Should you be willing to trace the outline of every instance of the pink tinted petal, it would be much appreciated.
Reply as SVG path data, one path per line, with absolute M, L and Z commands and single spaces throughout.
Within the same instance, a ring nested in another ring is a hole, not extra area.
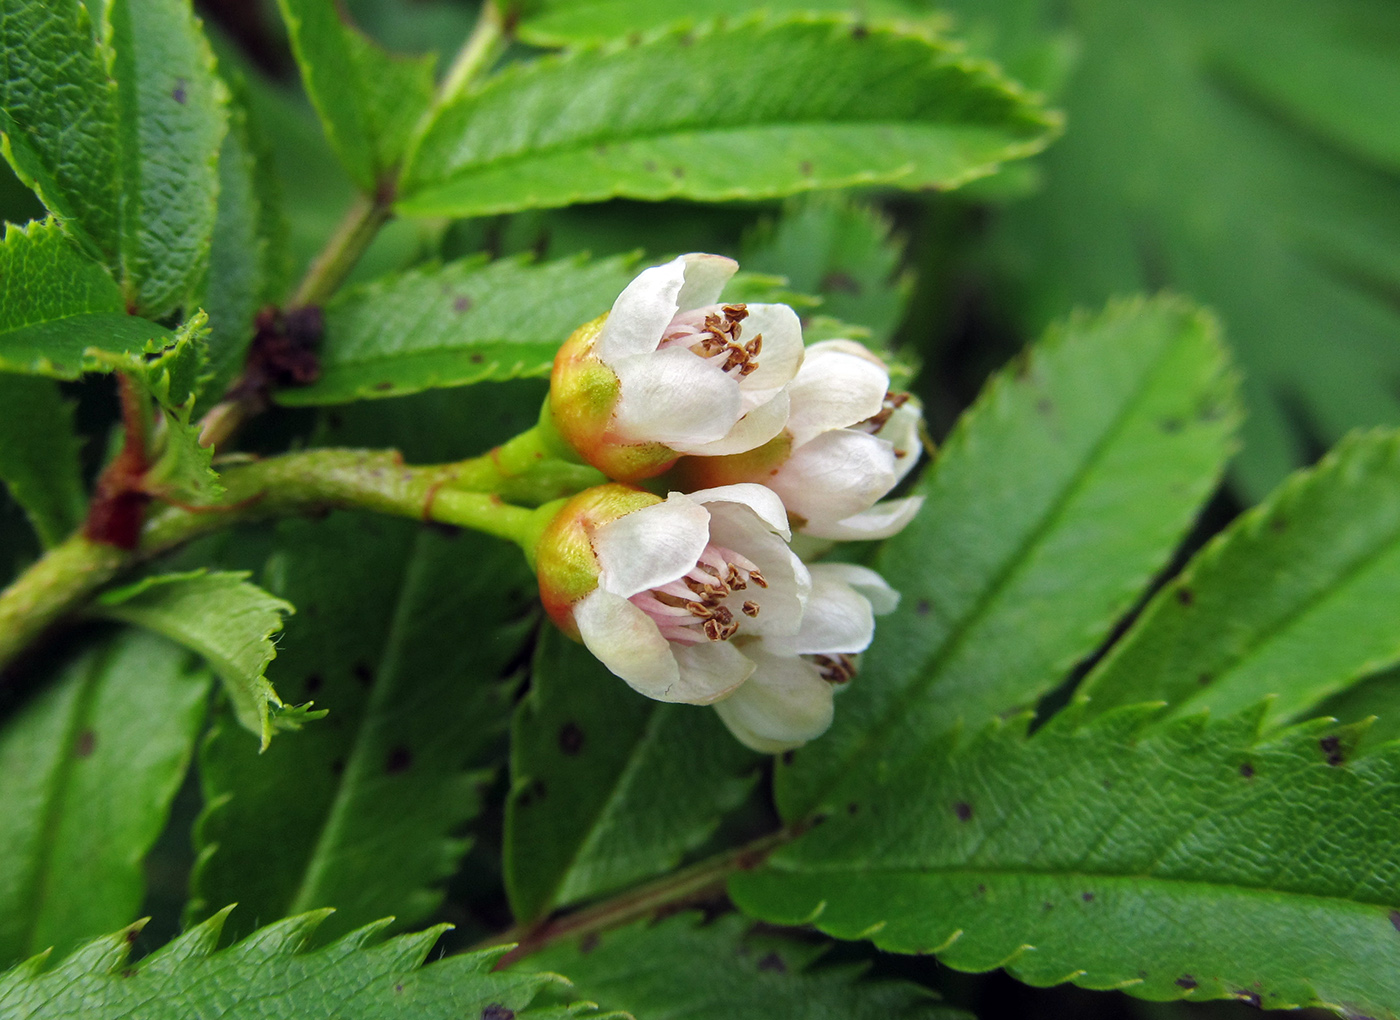
M 698 502 L 674 492 L 666 501 L 634 511 L 596 529 L 591 539 L 600 567 L 599 587 L 625 598 L 680 578 L 694 566 L 709 539 L 710 514 Z
M 851 426 L 874 416 L 880 411 L 889 386 L 888 373 L 880 363 L 849 351 L 850 341 L 828 341 L 808 348 L 805 360 L 789 389 L 792 405 L 787 427 L 793 438 L 794 446 L 800 446 L 825 431 Z
M 796 658 L 778 656 L 750 647 L 745 651 L 756 660 L 757 668 L 753 676 L 726 699 L 715 704 L 716 711 L 734 736 L 747 746 L 761 753 L 778 753 L 798 746 L 822 734 L 829 728 L 833 715 L 832 688 L 811 664 Z
M 634 442 L 657 442 L 674 447 L 721 440 L 734 426 L 742 411 L 739 385 L 712 363 L 683 348 L 676 347 L 621 359 L 611 366 L 620 381 L 620 393 L 611 424 L 616 435 Z
M 753 674 L 756 665 L 730 643 L 724 641 L 706 642 L 686 646 L 674 646 L 673 651 L 680 673 L 680 683 L 668 700 L 697 704 L 709 704 L 733 691 Z
M 804 534 L 812 538 L 849 541 L 871 540 L 887 538 L 899 532 L 916 516 L 924 501 L 923 495 L 877 502 L 871 509 L 835 522 L 809 523 L 804 529 Z
M 668 263 L 644 270 L 619 294 L 601 330 L 595 348 L 598 357 L 610 366 L 622 358 L 655 351 L 668 324 L 677 313 L 677 301 L 685 283 L 686 267 L 682 257 Z
M 608 669 L 640 693 L 656 700 L 669 701 L 678 700 L 670 695 L 680 688 L 680 671 L 669 645 L 650 618 L 626 599 L 597 588 L 574 606 L 573 615 L 584 644 Z
M 824 579 L 841 582 L 850 586 L 870 602 L 872 610 L 877 617 L 894 611 L 900 600 L 900 594 L 890 587 L 879 573 L 869 568 L 855 564 L 837 563 L 818 564 L 812 568 L 814 578 L 819 570 Z
M 875 624 L 870 601 L 843 579 L 840 573 L 829 569 L 831 565 L 819 564 L 811 566 L 812 586 L 797 639 L 796 650 L 803 654 L 852 654 L 865 650 L 873 639 Z
M 839 521 L 866 510 L 893 487 L 895 479 L 894 451 L 890 444 L 870 434 L 850 429 L 838 429 L 823 433 L 795 450 L 769 483 L 780 496 L 790 512 L 805 519 L 809 528 Z
M 684 312 L 717 303 L 722 289 L 738 268 L 738 263 L 726 257 L 702 253 L 691 253 L 679 257 L 676 261 L 683 264 L 684 282 L 677 297 L 679 311 Z
M 803 362 L 804 352 L 800 322 L 796 314 L 789 306 L 780 304 L 747 304 L 748 316 L 743 322 L 740 343 L 747 343 L 760 334 L 763 339 L 756 369 L 743 379 L 742 386 L 745 397 L 745 410 L 751 410 L 770 399 L 794 378 Z
M 704 443 L 688 443 L 684 446 L 672 445 L 679 452 L 701 456 L 722 456 L 749 451 L 763 445 L 783 431 L 789 416 L 789 395 L 784 391 L 779 391 L 771 400 L 750 410 L 739 419 L 725 436 L 715 441 Z

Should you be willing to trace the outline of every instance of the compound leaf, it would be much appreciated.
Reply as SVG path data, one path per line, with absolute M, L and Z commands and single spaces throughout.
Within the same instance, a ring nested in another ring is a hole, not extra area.
M 23 705 L 0 733 L 0 966 L 54 948 L 62 955 L 83 939 L 133 920 L 140 906 L 145 884 L 142 861 L 165 824 L 172 800 L 184 777 L 204 715 L 210 683 L 206 669 L 193 669 L 188 651 L 156 635 L 125 629 L 67 657 L 54 680 Z
M 318 523 L 285 521 L 267 538 L 273 545 L 264 573 L 268 585 L 298 605 L 272 672 L 280 687 L 330 710 L 325 721 L 258 754 L 236 729 L 219 723 L 200 754 L 207 808 L 196 828 L 196 843 L 204 855 L 194 877 L 195 914 L 236 899 L 247 909 L 247 923 L 317 907 L 337 908 L 327 930 L 339 932 L 391 913 L 407 925 L 430 915 L 442 901 L 442 886 L 471 844 L 462 828 L 476 816 L 510 709 L 510 690 L 500 682 L 529 634 L 530 579 L 517 549 L 476 534 L 446 536 L 406 522 L 346 513 Z M 264 850 L 279 847 L 275 861 Z
M 737 743 L 710 709 L 653 702 L 633 692 L 583 648 L 549 627 L 541 634 L 535 657 L 531 690 L 516 710 L 511 741 L 512 792 L 506 808 L 505 878 L 512 909 L 521 920 L 531 920 L 555 907 L 571 904 L 669 870 L 712 833 L 725 812 L 739 805 L 750 786 L 758 758 Z
M 589 1000 L 651 1020 L 715 1017 L 733 1020 L 970 1020 L 970 1015 L 943 1005 L 927 990 L 910 982 L 862 979 L 864 965 L 814 967 L 828 947 L 751 930 L 752 923 L 733 913 L 705 925 L 696 913 L 684 913 L 657 923 L 639 922 L 618 930 L 561 943 L 529 957 L 526 966 L 553 970 L 568 975 L 571 984 L 553 994 L 572 1002 Z
M 1076 317 L 1050 331 L 1029 356 L 994 379 L 956 428 L 918 488 L 927 499 L 919 518 L 884 546 L 876 564 L 903 599 L 897 612 L 883 620 L 858 676 L 841 698 L 833 728 L 779 771 L 778 801 L 788 818 L 801 817 L 822 804 L 845 803 L 847 787 L 864 786 L 908 757 L 928 735 L 963 723 L 972 727 L 1035 700 L 1059 683 L 1076 662 L 1091 653 L 1170 555 L 1225 467 L 1237 418 L 1233 384 L 1212 319 L 1184 302 L 1167 299 L 1117 304 L 1098 317 Z
M 1080 690 L 1091 713 L 1123 704 L 1161 700 L 1177 715 L 1204 709 L 1227 715 L 1270 697 L 1265 720 L 1273 725 L 1297 716 L 1356 680 L 1400 660 L 1400 639 L 1392 608 L 1400 598 L 1400 434 L 1387 432 L 1349 437 L 1314 470 L 1300 473 L 1215 539 L 1149 605 L 1127 634 L 1085 680 Z
M 355 183 L 366 192 L 374 192 L 402 157 L 412 129 L 432 99 L 434 55 L 412 58 L 390 55 L 343 19 L 343 9 L 329 0 L 278 0 L 307 92 L 320 117 L 327 138 Z
M 761 17 L 545 58 L 509 69 L 441 109 L 406 165 L 397 209 L 412 216 L 471 216 L 611 198 L 727 200 L 765 198 L 865 182 L 911 188 L 952 187 L 994 172 L 1001 163 L 1035 153 L 1051 139 L 1057 122 L 989 65 L 969 60 L 946 43 L 913 28 L 863 25 L 850 18 L 809 16 L 774 21 Z M 695 68 L 724 69 L 697 75 Z
M 259 737 L 264 749 L 270 740 L 282 701 L 263 674 L 277 652 L 271 638 L 282 626 L 282 615 L 293 611 L 292 605 L 247 582 L 245 573 L 197 571 L 151 577 L 100 595 L 93 610 L 99 615 L 149 629 L 179 643 L 202 655 L 216 671 L 241 725 Z M 303 716 L 290 713 L 294 726 Z
M 882 950 L 934 954 L 956 970 L 982 971 L 1001 967 L 1037 987 L 1068 981 L 1093 989 L 1117 988 L 1151 1000 L 1233 998 L 1270 1008 L 1322 1005 L 1353 1015 L 1395 1017 L 1400 1009 L 1400 977 L 1394 967 L 1400 898 L 1400 847 L 1390 805 L 1400 776 L 1400 744 L 1353 755 L 1360 729 L 1321 719 L 1259 741 L 1259 711 L 1212 723 L 1200 715 L 1144 732 L 1157 710 L 1152 705 L 1118 709 L 1085 726 L 1072 708 L 1026 739 L 1026 718 L 1012 725 L 993 724 L 971 740 L 936 738 L 880 779 L 847 792 L 853 800 L 757 871 L 733 877 L 730 890 L 745 910 L 777 923 L 809 922 L 841 939 L 871 938 Z
M 373 944 L 385 921 L 367 925 L 322 948 L 307 952 L 305 946 L 330 911 L 318 911 L 285 919 L 260 929 L 237 944 L 215 952 L 229 907 L 132 966 L 126 961 L 140 924 L 89 943 L 58 966 L 44 970 L 45 960 L 36 958 L 0 976 L 0 1012 L 30 1020 L 180 1020 L 192 1016 L 216 1016 L 226 1020 L 293 1020 L 316 1015 L 346 1020 L 386 1020 L 408 1016 L 429 1020 L 487 1016 L 542 1020 L 577 1014 L 527 1008 L 542 989 L 561 980 L 555 975 L 491 971 L 503 949 L 457 955 L 423 966 L 424 960 L 447 925 Z

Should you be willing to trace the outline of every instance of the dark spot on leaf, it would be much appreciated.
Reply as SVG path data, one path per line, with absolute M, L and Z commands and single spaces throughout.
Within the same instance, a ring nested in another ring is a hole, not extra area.
M 627 38 L 627 42 L 629 46 L 635 47 L 640 45 L 643 40 L 641 33 L 633 32 Z
M 1049 901 L 1045 901 L 1043 905 L 1043 910 L 1048 912 L 1054 909 L 1054 904 Z
M 182 105 L 186 103 L 187 97 L 187 80 L 181 77 L 176 79 L 176 83 L 171 95 L 173 100 Z
M 985 895 L 986 891 L 986 887 L 984 883 L 979 883 L 976 888 L 976 893 L 978 896 Z
M 1168 434 L 1173 434 L 1181 431 L 1184 426 L 1183 420 L 1173 417 L 1164 419 L 1159 423 L 1162 431 Z
M 954 810 L 957 817 L 960 821 L 965 822 L 969 821 L 972 817 L 973 813 L 973 808 L 969 803 L 959 801 L 954 806 Z
M 1054 403 L 1047 397 L 1042 397 L 1037 402 L 1037 411 L 1043 416 L 1047 416 L 1051 415 L 1054 409 Z
M 594 951 L 599 945 L 601 940 L 597 932 L 588 932 L 582 938 L 579 945 L 579 950 L 581 954 L 588 954 Z
M 1192 990 L 1198 987 L 1197 981 L 1190 974 L 1184 974 L 1175 980 L 1175 984 L 1180 987 L 1187 990 Z
M 474 352 L 469 357 L 469 361 L 473 364 L 480 364 L 484 362 L 484 355 L 478 352 Z
M 1081 894 L 1081 897 L 1084 902 L 1092 902 L 1094 899 L 1094 893 L 1086 891 Z
M 453 310 L 458 313 L 464 313 L 472 307 L 472 300 L 468 297 L 464 295 L 455 298 L 453 302 Z
M 1177 589 L 1176 596 L 1178 602 L 1184 606 L 1190 606 L 1194 604 L 1195 599 L 1194 592 L 1189 588 L 1182 586 Z
M 852 802 L 847 805 L 847 814 L 854 816 L 859 812 L 859 804 L 855 802 Z
M 1400 910 L 1392 910 L 1389 914 L 1389 919 L 1395 929 L 1400 933 Z
M 647 160 L 644 165 L 645 170 L 650 173 L 654 173 L 658 171 L 658 166 L 656 162 L 652 160 Z
M 370 666 L 363 662 L 357 662 L 353 667 L 352 672 L 358 682 L 362 685 L 368 687 L 372 685 L 374 681 L 374 675 Z
M 820 289 L 824 291 L 838 291 L 854 295 L 862 294 L 862 289 L 858 281 L 848 273 L 839 270 L 831 272 L 824 276 L 819 285 Z
M 781 756 L 781 760 L 784 765 L 791 765 L 794 760 L 794 751 L 786 751 Z
M 499 1003 L 494 1003 L 485 1007 L 481 1013 L 481 1020 L 514 1020 L 516 1012 Z
M 139 936 L 139 928 L 134 926 L 128 928 L 124 934 L 125 941 L 129 944 L 134 944 Z
M 314 694 L 321 689 L 324 683 L 324 679 L 322 675 L 318 673 L 310 673 L 305 680 L 305 691 L 308 696 Z
M 1102 786 L 1104 790 L 1111 790 L 1112 786 L 1112 779 L 1105 778 L 1102 782 Z
M 386 773 L 392 775 L 404 772 L 412 765 L 412 754 L 408 748 L 400 745 L 391 749 L 386 757 L 385 768 Z
M 867 27 L 861 24 L 858 24 L 852 27 L 851 34 L 852 38 L 856 40 L 863 40 L 868 37 L 869 31 Z
M 134 967 L 130 967 L 121 971 L 121 977 L 126 978 L 131 978 L 136 976 L 138 972 L 138 969 Z
M 564 754 L 571 757 L 579 754 L 584 746 L 585 735 L 581 728 L 575 723 L 571 721 L 566 723 L 561 728 L 558 735 L 559 747 Z
M 1144 979 L 1144 980 L 1148 978 L 1148 971 L 1140 969 L 1138 973 L 1139 978 Z
M 330 768 L 332 775 L 336 777 L 341 776 L 344 772 L 347 763 L 342 759 L 336 759 L 331 762 Z
M 692 45 L 694 41 L 694 37 L 692 33 L 686 32 L 678 36 L 677 39 L 678 44 L 683 47 L 688 47 Z
M 680 179 L 685 176 L 685 171 L 683 167 L 672 167 L 671 173 L 675 178 Z
M 1327 764 L 1331 766 L 1341 765 L 1344 761 L 1344 755 L 1341 748 L 1340 739 L 1335 735 L 1330 735 L 1319 739 L 1319 746 L 1326 757 Z
M 1240 764 L 1239 771 L 1240 775 L 1244 778 L 1249 779 L 1253 778 L 1255 774 L 1255 770 L 1252 764 L 1246 761 Z
M 92 729 L 84 729 L 79 736 L 75 744 L 74 751 L 75 756 L 81 758 L 91 757 L 95 749 L 96 735 Z
M 1262 1007 L 1262 1001 L 1260 996 L 1255 992 L 1244 990 L 1240 990 L 1233 994 L 1236 998 L 1258 1008 Z
M 1226 405 L 1221 403 L 1207 402 L 1201 405 L 1198 414 L 1200 420 L 1206 422 L 1210 422 L 1218 420 L 1222 418 L 1226 415 Z
M 1288 521 L 1281 517 L 1275 517 L 1270 522 L 1270 527 L 1275 533 L 1280 533 L 1288 529 Z
M 518 801 L 519 807 L 528 808 L 537 801 L 543 799 L 547 792 L 547 788 L 542 781 L 536 780 L 526 786 L 519 796 Z
M 395 987 L 394 989 L 396 993 L 400 993 L 403 991 L 404 987 L 402 983 L 396 983 Z
M 376 391 L 385 391 L 392 390 L 395 384 L 391 381 L 382 381 L 373 385 L 372 389 Z
M 804 176 L 809 177 L 813 175 L 814 170 L 812 162 L 808 160 L 803 160 L 799 167 L 800 173 Z
M 1202 686 L 1207 686 L 1213 681 L 1213 676 L 1208 672 L 1203 672 L 1198 675 L 1197 680 L 1198 684 Z
M 775 952 L 770 952 L 759 960 L 756 967 L 761 971 L 769 971 L 781 974 L 786 974 L 788 969 L 786 964 L 780 956 Z
M 916 603 L 915 610 L 916 614 L 920 616 L 927 616 L 931 611 L 931 603 L 926 599 L 921 599 Z

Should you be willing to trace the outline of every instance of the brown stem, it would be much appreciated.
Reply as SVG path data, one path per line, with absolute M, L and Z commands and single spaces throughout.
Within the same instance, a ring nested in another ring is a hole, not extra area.
M 728 877 L 735 872 L 749 870 L 761 864 L 771 852 L 800 835 L 800 830 L 789 827 L 745 845 L 578 911 L 515 927 L 477 944 L 477 949 L 512 943 L 517 944 L 497 962 L 496 969 L 502 969 L 559 941 L 619 926 L 651 915 L 661 910 L 710 899 L 723 892 Z
M 99 476 L 83 529 L 83 536 L 89 541 L 128 550 L 135 548 L 139 542 L 142 520 L 152 497 L 142 489 L 143 478 L 149 467 L 147 455 L 148 409 L 144 395 L 134 381 L 122 372 L 117 375 L 124 433 L 122 448 Z

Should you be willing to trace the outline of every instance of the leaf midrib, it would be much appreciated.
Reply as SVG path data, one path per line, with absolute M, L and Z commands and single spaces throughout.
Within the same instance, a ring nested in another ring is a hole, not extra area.
M 941 670 L 959 649 L 1027 559 L 1029 549 L 1034 548 L 1060 519 L 1067 505 L 1082 488 L 1086 478 L 1118 436 L 1139 405 L 1141 396 L 1155 381 L 1174 346 L 1181 341 L 1174 339 L 1164 345 L 1136 388 L 1128 395 L 1107 429 L 1093 445 L 1040 523 L 1023 538 L 980 595 L 977 602 L 952 631 L 939 648 L 923 660 L 923 665 L 907 674 L 917 679 L 903 687 L 877 724 L 867 729 L 865 737 L 843 761 L 841 771 L 843 778 L 853 773 L 856 763 L 868 757 L 871 748 L 885 743 L 884 738 L 906 712 L 907 706 L 917 697 L 937 687 Z M 808 804 L 801 814 L 810 814 L 821 805 L 820 794 L 817 800 Z M 969 431 L 975 423 L 968 422 Z

